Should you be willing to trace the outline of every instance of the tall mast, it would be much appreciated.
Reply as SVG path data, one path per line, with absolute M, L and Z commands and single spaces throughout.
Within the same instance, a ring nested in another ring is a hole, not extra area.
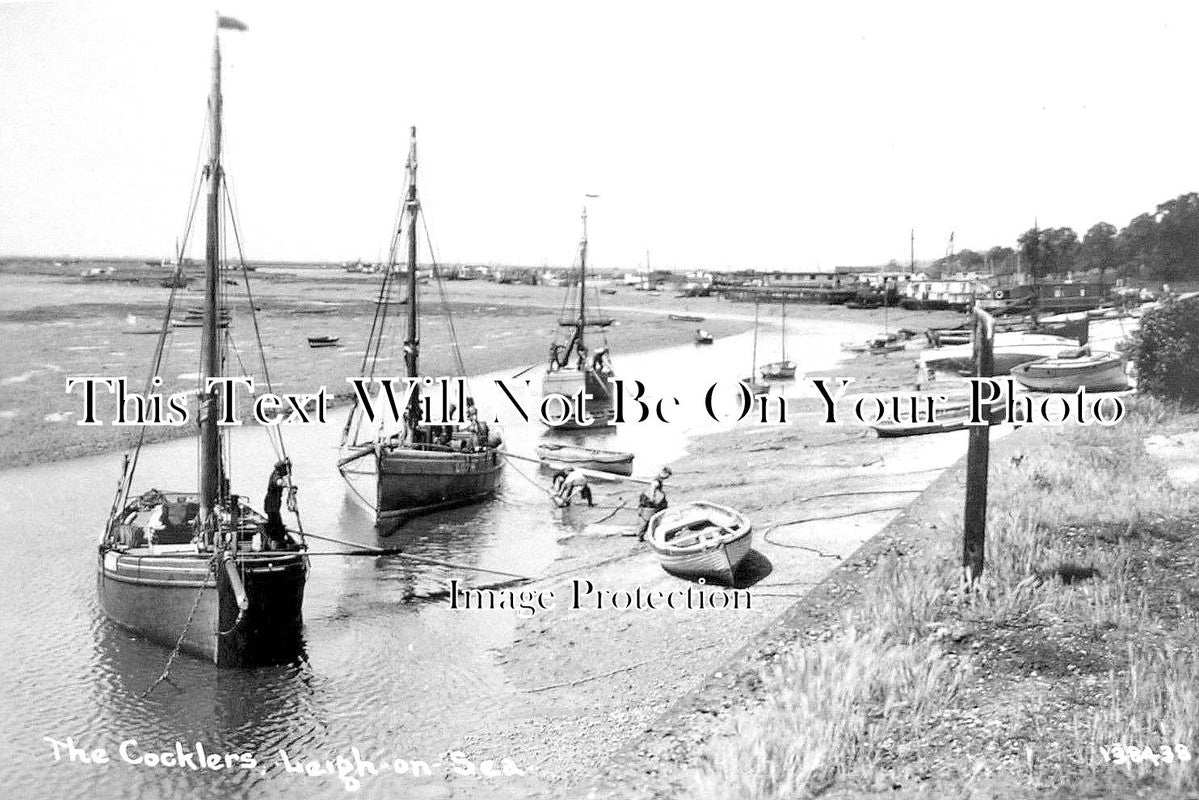
M 786 332 L 786 302 L 784 301 L 782 305 L 782 360 L 786 362 L 786 345 L 787 341 Z
M 914 272 L 914 229 L 912 229 L 910 235 L 910 272 Z
M 408 327 L 404 350 L 407 377 L 414 378 L 418 377 L 419 338 L 417 290 L 417 225 L 419 210 L 416 182 L 417 172 L 417 160 L 416 127 L 412 125 L 410 149 L 408 161 L 408 193 L 406 204 L 409 220 L 408 259 Z M 409 427 L 415 427 L 419 410 L 419 389 L 412 391 L 409 407 Z
M 582 237 L 580 243 L 580 273 L 579 296 L 578 329 L 578 347 L 581 351 L 584 347 L 584 336 L 586 324 L 585 311 L 586 283 L 586 274 L 587 270 L 586 263 L 588 241 L 587 237 L 587 209 L 585 203 L 582 212 Z
M 755 300 L 755 320 L 753 341 L 751 373 L 749 379 L 751 382 L 755 381 L 756 375 L 756 354 L 758 339 L 759 311 L 759 304 Z
M 220 190 L 223 174 L 221 164 L 221 121 L 222 105 L 220 73 L 219 33 L 214 36 L 212 63 L 212 84 L 209 102 L 209 116 L 211 121 L 210 156 L 208 167 L 209 191 L 207 205 L 207 230 L 204 310 L 201 343 L 200 406 L 200 519 L 203 524 L 209 520 L 223 493 L 220 437 L 217 423 L 219 415 L 217 391 L 203 392 L 207 379 L 221 376 L 222 362 L 219 341 L 217 302 L 220 248 Z

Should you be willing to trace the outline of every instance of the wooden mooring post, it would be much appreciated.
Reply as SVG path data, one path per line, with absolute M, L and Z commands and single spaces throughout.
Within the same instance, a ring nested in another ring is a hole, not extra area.
M 962 563 L 964 579 L 967 589 L 972 588 L 984 570 L 990 432 L 993 416 L 988 405 L 985 414 L 986 424 L 970 426 L 967 460 Z M 974 373 L 975 378 L 992 378 L 994 371 L 993 353 L 995 326 L 994 316 L 975 305 L 973 347 Z

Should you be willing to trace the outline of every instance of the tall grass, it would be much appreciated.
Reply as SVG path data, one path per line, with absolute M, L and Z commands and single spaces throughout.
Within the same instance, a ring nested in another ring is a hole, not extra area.
M 970 673 L 970 659 L 946 660 L 940 644 L 946 618 L 981 626 L 1044 625 L 1054 622 L 1101 631 L 1117 629 L 1131 636 L 1157 626 L 1143 588 L 1133 580 L 1133 543 L 1144 528 L 1199 513 L 1199 493 L 1170 486 L 1162 465 L 1144 450 L 1144 437 L 1180 422 L 1176 407 L 1138 397 L 1120 426 L 1052 429 L 1026 443 L 1022 453 L 991 465 L 986 570 L 976 592 L 964 593 L 959 583 L 961 516 L 940 528 L 951 533 L 919 558 L 881 562 L 856 605 L 843 611 L 839 632 L 790 654 L 766 676 L 768 702 L 738 719 L 735 736 L 712 749 L 709 763 L 693 777 L 692 795 L 698 799 L 736 797 L 751 800 L 800 797 L 818 792 L 842 774 L 867 775 L 878 766 L 924 755 L 911 749 L 931 711 L 945 704 Z M 1147 640 L 1129 650 L 1126 673 L 1110 675 L 1101 707 L 1079 733 L 1073 754 L 1083 768 L 1097 765 L 1100 745 L 1184 743 L 1196 750 L 1196 760 L 1169 773 L 1176 786 L 1194 786 L 1199 748 L 1199 656 L 1193 648 L 1168 649 Z M 1182 622 L 1194 630 L 1192 641 L 1199 647 L 1199 623 L 1190 617 Z M 1084 574 L 1089 579 L 1069 584 L 1060 575 Z

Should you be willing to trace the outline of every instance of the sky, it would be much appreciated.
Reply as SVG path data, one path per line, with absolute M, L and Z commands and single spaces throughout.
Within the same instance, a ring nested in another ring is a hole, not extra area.
M 378 260 L 385 252 L 404 178 L 409 126 L 418 126 L 421 195 L 441 262 L 571 264 L 585 195 L 589 193 L 590 264 L 634 269 L 650 258 L 656 268 L 812 269 L 907 260 L 914 228 L 917 260 L 943 256 L 952 231 L 957 249 L 1009 245 L 1034 223 L 1085 230 L 1100 220 L 1122 227 L 1133 217 L 1197 186 L 1193 46 L 1199 39 L 1199 6 L 1192 3 L 856 3 L 632 1 L 308 3 L 223 0 L 219 10 L 248 24 L 248 32 L 222 32 L 226 162 L 248 258 L 317 261 Z M 0 3 L 0 255 L 169 257 L 183 228 L 205 112 L 215 7 L 204 3 L 52 3 Z

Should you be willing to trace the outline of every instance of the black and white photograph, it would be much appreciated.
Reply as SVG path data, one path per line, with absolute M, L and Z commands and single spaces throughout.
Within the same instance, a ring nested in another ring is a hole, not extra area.
M 0 2 L 0 534 L 0 786 L 17 800 L 110 799 L 778 800 L 1199 798 L 1199 108 L 1193 91 L 1199 7 L 1187 3 L 585 2 L 49 2 Z

